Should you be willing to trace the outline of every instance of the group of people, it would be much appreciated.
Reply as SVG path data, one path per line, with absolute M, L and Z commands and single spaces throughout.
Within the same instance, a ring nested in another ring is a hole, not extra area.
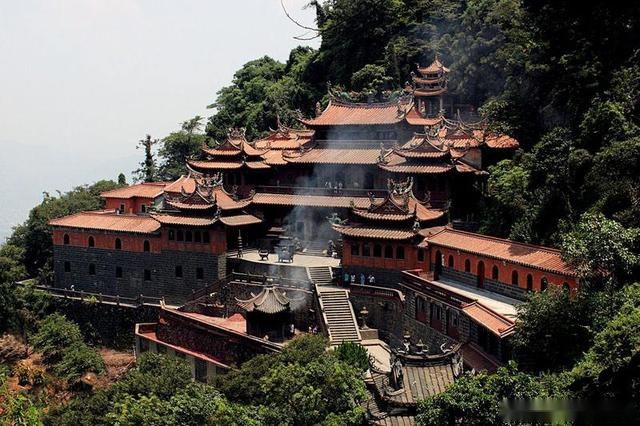
M 368 274 L 366 277 L 364 273 L 360 273 L 359 277 L 359 281 L 358 281 L 360 285 L 375 285 L 375 278 L 373 274 Z M 345 286 L 350 285 L 355 285 L 357 280 L 356 274 L 352 273 L 345 272 L 343 278 L 343 283 Z

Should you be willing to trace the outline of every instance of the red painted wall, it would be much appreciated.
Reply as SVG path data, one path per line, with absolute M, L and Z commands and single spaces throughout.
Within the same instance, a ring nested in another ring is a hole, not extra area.
M 546 278 L 549 284 L 561 285 L 566 281 L 572 290 L 578 288 L 578 283 L 576 277 L 551 273 L 536 269 L 525 267 L 521 265 L 491 258 L 472 254 L 437 246 L 432 244 L 430 248 L 430 253 L 431 263 L 435 265 L 437 252 L 441 251 L 443 266 L 448 267 L 449 256 L 453 255 L 454 263 L 453 269 L 461 272 L 465 272 L 465 260 L 469 258 L 471 268 L 468 273 L 476 275 L 479 261 L 484 261 L 484 275 L 486 279 L 492 279 L 492 273 L 494 265 L 498 267 L 499 274 L 498 281 L 508 285 L 512 285 L 512 273 L 515 269 L 518 273 L 518 287 L 526 289 L 527 285 L 527 275 L 531 274 L 533 278 L 533 290 L 539 291 L 542 278 Z
M 124 213 L 141 213 L 143 204 L 149 206 L 153 204 L 153 199 L 151 198 L 132 197 L 132 198 L 121 199 L 119 198 L 105 198 L 106 202 L 105 207 L 108 210 L 115 210 L 119 209 L 121 204 L 125 205 Z
M 371 256 L 362 256 L 363 252 L 362 245 L 364 241 L 352 240 L 345 239 L 343 242 L 343 252 L 342 265 L 347 267 L 350 266 L 359 266 L 384 269 L 399 270 L 418 269 L 416 268 L 428 269 L 429 255 L 427 250 L 423 249 L 419 249 L 413 244 L 405 242 L 397 242 L 381 240 L 367 240 L 370 250 Z M 373 257 L 373 245 L 379 243 L 382 247 L 382 257 Z M 393 247 L 394 258 L 384 258 L 385 248 L 388 244 Z M 403 246 L 405 253 L 404 259 L 395 259 L 397 246 Z M 360 244 L 359 255 L 351 255 L 351 249 L 353 244 Z M 418 250 L 423 250 L 423 261 L 418 261 Z
M 199 252 L 209 252 L 218 254 L 226 252 L 226 239 L 225 234 L 222 230 L 216 229 L 210 229 L 210 244 L 190 242 L 168 241 L 168 229 L 162 228 L 160 235 L 116 233 L 105 231 L 87 231 L 75 229 L 59 229 L 53 230 L 53 245 L 64 245 L 64 234 L 69 235 L 69 245 L 81 247 L 88 247 L 88 242 L 89 236 L 93 236 L 95 243 L 94 247 L 104 249 L 114 250 L 116 237 L 122 241 L 122 251 L 144 252 L 144 240 L 150 241 L 150 252 L 154 253 L 158 253 L 164 250 L 186 251 Z

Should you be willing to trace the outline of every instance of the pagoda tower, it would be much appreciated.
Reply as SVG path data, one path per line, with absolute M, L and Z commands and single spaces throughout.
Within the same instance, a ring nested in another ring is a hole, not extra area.
M 417 73 L 412 72 L 413 93 L 417 111 L 424 117 L 434 117 L 444 113 L 443 97 L 447 90 L 449 69 L 440 62 L 438 55 L 436 55 L 434 60 L 428 67 L 417 67 Z

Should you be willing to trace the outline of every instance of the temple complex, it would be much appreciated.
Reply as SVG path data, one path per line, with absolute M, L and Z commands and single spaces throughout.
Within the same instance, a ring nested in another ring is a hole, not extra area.
M 452 381 L 462 368 L 493 371 L 513 356 L 510 341 L 517 319 L 516 308 L 528 293 L 558 286 L 572 292 L 579 284 L 575 273 L 561 259 L 558 250 L 477 234 L 477 202 L 484 189 L 488 166 L 512 155 L 519 141 L 493 131 L 486 121 L 466 122 L 447 97 L 449 70 L 437 58 L 428 66 L 418 68 L 400 96 L 384 103 L 351 103 L 331 91 L 325 109 L 318 105 L 316 117 L 299 119 L 295 129 L 280 122 L 264 138 L 248 142 L 243 129 L 230 129 L 225 141 L 202 147 L 200 155 L 187 161 L 187 172 L 174 182 L 142 183 L 102 193 L 106 208 L 52 220 L 55 286 L 96 294 L 163 297 L 164 301 L 157 323 L 137 325 L 138 351 L 153 350 L 181 354 L 192 361 L 195 376 L 204 381 L 258 353 L 277 351 L 295 334 L 315 331 L 326 335 L 331 345 L 350 340 L 374 347 L 419 347 L 417 360 L 402 352 L 395 355 L 402 365 L 413 362 Z M 419 397 L 434 388 L 427 382 L 417 395 L 389 393 L 381 375 L 370 385 L 380 411 L 403 405 L 410 416 Z M 440 356 L 455 347 L 458 358 Z

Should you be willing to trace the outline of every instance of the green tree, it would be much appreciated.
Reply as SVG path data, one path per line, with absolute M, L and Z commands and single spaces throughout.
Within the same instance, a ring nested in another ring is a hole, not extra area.
M 620 402 L 636 402 L 640 400 L 640 284 L 635 283 L 624 290 L 625 301 L 618 313 L 595 337 L 593 345 L 571 372 L 574 380 L 572 386 L 577 395 L 583 397 L 612 398 Z
M 44 362 L 50 364 L 54 364 L 62 360 L 66 349 L 81 341 L 82 343 L 82 335 L 77 324 L 70 321 L 63 315 L 56 313 L 45 318 L 41 323 L 38 332 L 31 338 L 31 343 L 36 350 L 42 353 Z
M 159 143 L 159 139 L 152 139 L 151 135 L 147 134 L 144 139 L 139 140 L 136 146 L 137 149 L 141 148 L 144 149 L 144 160 L 140 163 L 140 167 L 133 172 L 136 180 L 142 182 L 152 182 L 156 180 L 157 176 L 157 168 L 154 151 L 154 146 Z
M 122 173 L 121 172 L 118 176 L 118 185 L 124 186 L 127 185 L 126 178 L 124 174 Z
M 158 176 L 159 180 L 168 181 L 174 180 L 186 173 L 186 161 L 192 156 L 200 152 L 200 150 L 206 143 L 207 138 L 201 131 L 203 127 L 202 121 L 203 117 L 197 116 L 182 123 L 180 131 L 172 133 L 160 141 L 160 147 L 158 153 L 158 157 L 162 160 L 158 172 Z
M 335 351 L 337 358 L 343 361 L 357 369 L 363 372 L 369 369 L 369 354 L 365 347 L 355 342 L 344 342 L 336 347 Z
M 440 394 L 426 399 L 419 404 L 416 420 L 417 425 L 495 425 L 502 424 L 499 418 L 499 412 L 500 404 L 503 399 L 528 399 L 540 396 L 546 396 L 550 394 L 549 390 L 544 388 L 538 378 L 529 375 L 518 370 L 515 363 L 511 362 L 506 366 L 499 368 L 495 375 L 481 373 L 474 376 L 467 374 L 463 375 L 444 392 Z
M 564 260 L 570 264 L 579 274 L 583 278 L 592 282 L 596 285 L 602 285 L 606 280 L 611 280 L 615 283 L 622 283 L 638 266 L 640 259 L 637 254 L 637 246 L 640 235 L 640 229 L 627 229 L 615 221 L 608 219 L 602 214 L 586 213 L 573 230 L 565 235 L 562 246 L 562 253 Z
M 527 302 L 518 306 L 518 320 L 513 341 L 514 351 L 522 366 L 533 371 L 558 371 L 572 365 L 589 346 L 592 335 L 589 327 L 592 323 L 591 311 L 589 301 L 585 294 L 580 293 L 573 296 L 567 291 L 563 290 L 557 285 L 552 285 L 544 292 L 538 292 L 530 293 Z

